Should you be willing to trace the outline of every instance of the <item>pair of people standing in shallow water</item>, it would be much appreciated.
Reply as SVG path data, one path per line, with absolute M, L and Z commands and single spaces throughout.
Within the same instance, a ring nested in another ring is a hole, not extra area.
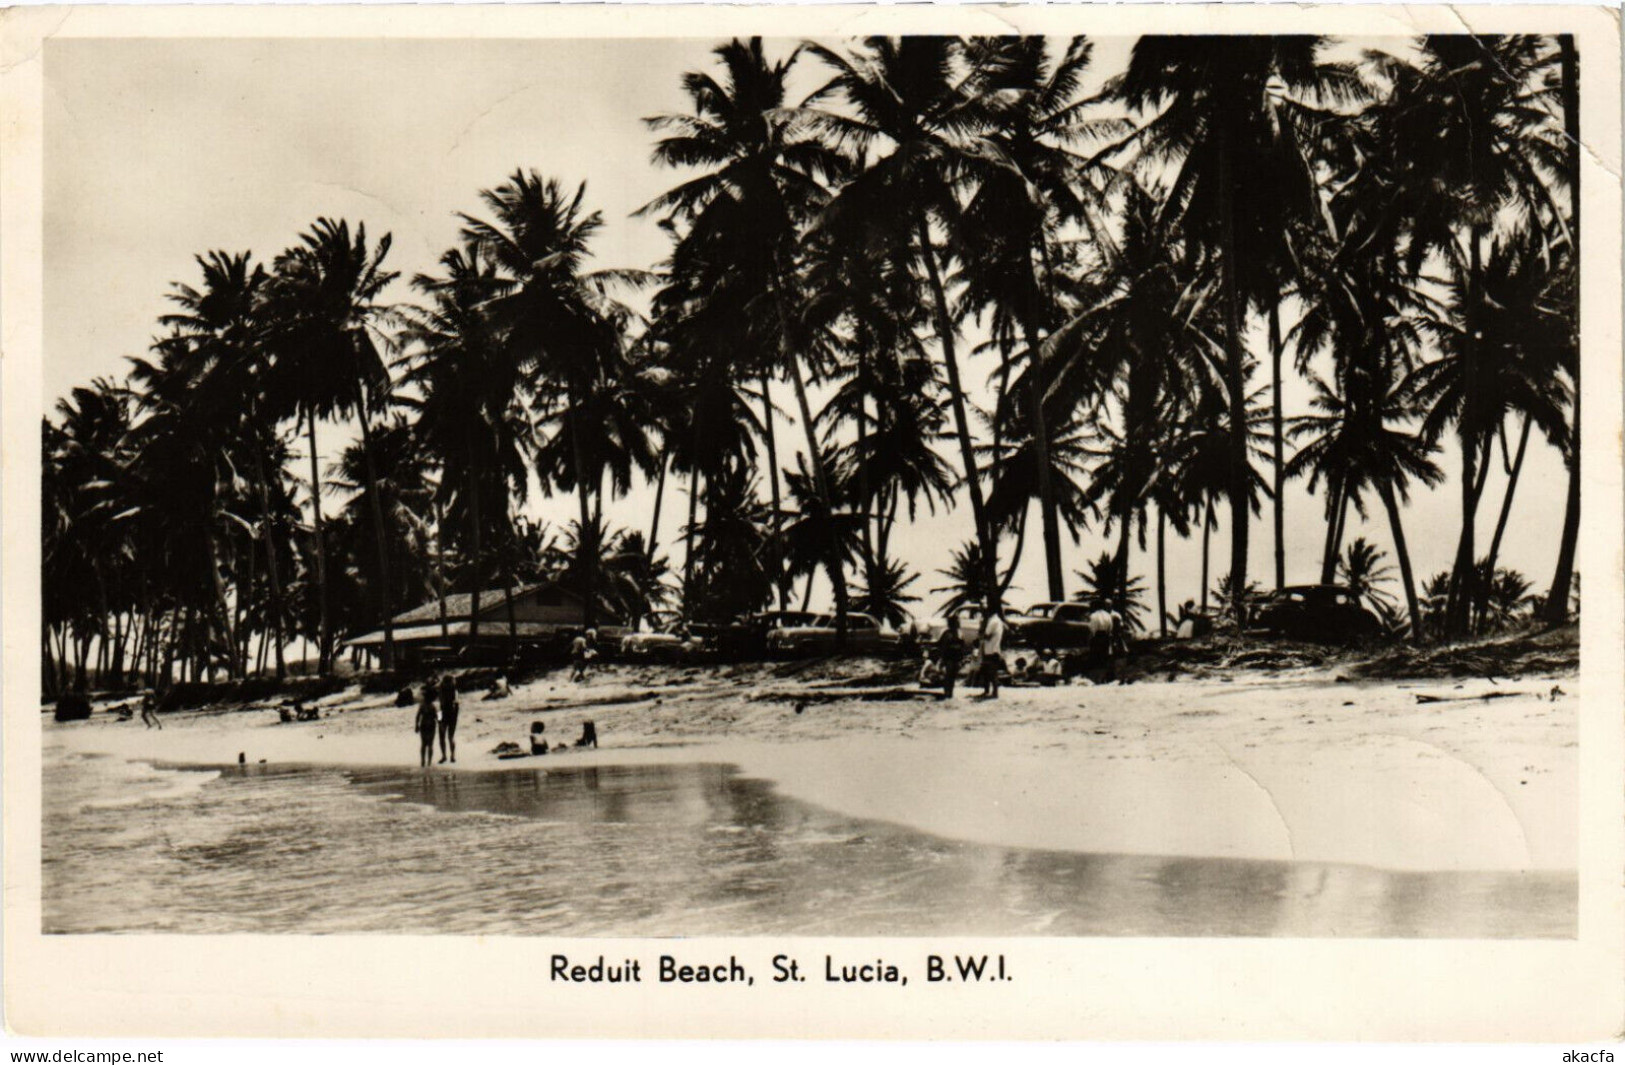
M 459 711 L 457 692 L 453 678 L 447 675 L 436 685 L 432 680 L 424 684 L 416 716 L 415 726 L 420 738 L 420 766 L 427 767 L 431 762 L 437 733 L 441 751 L 440 763 L 456 762 L 456 744 L 455 740 Z

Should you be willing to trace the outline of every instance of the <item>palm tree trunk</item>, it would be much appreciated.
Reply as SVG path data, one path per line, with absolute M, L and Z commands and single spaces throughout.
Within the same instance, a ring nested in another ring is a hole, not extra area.
M 662 456 L 649 535 L 647 543 L 646 558 L 647 564 L 652 565 L 657 553 L 658 532 L 665 486 L 670 462 L 668 456 Z
M 1133 519 L 1125 514 L 1117 530 L 1117 555 L 1112 560 L 1112 579 L 1116 585 L 1112 592 L 1112 606 L 1124 620 L 1128 621 L 1128 563 L 1129 543 L 1134 537 Z
M 871 512 L 871 506 L 869 458 L 866 445 L 868 433 L 867 391 L 869 362 L 866 351 L 859 350 L 857 371 L 859 383 L 856 449 L 859 463 L 859 485 L 856 499 L 863 510 L 861 526 L 863 557 L 866 584 L 872 593 L 877 586 L 877 562 L 874 546 L 874 530 Z
M 982 577 L 987 596 L 986 609 L 991 613 L 999 608 L 1000 598 L 996 570 L 997 548 L 988 525 L 985 505 L 970 432 L 965 399 L 955 352 L 955 333 L 929 230 L 929 225 L 923 210 L 917 206 L 915 210 L 914 226 L 919 244 L 919 255 L 924 264 L 933 299 L 937 331 L 947 377 L 961 459 L 971 504 L 976 537 L 981 550 L 984 573 Z
M 320 503 L 320 483 L 316 431 L 316 419 L 314 411 L 307 411 L 307 423 L 311 477 L 311 502 L 313 513 L 313 530 L 317 568 L 319 622 L 318 673 L 324 676 L 329 673 L 331 644 L 329 626 L 327 577 L 323 525 Z
M 784 568 L 780 535 L 782 508 L 779 468 L 776 447 L 776 433 L 770 391 L 770 375 L 764 370 L 760 375 L 762 399 L 764 436 L 768 455 L 770 495 L 772 509 L 770 526 L 771 538 L 770 560 L 773 567 L 775 588 L 780 610 L 786 609 L 788 589 Z M 651 560 L 652 556 L 652 536 L 651 532 Z M 658 515 L 658 493 L 656 514 Z
M 435 506 L 436 575 L 436 583 L 438 602 L 438 615 L 440 623 L 442 641 L 449 644 L 449 627 L 448 623 L 445 570 L 445 541 L 444 514 L 442 504 L 437 499 Z
M 1411 623 L 1412 641 L 1418 644 L 1425 643 L 1425 632 L 1409 554 L 1403 531 L 1401 516 L 1392 486 L 1384 480 L 1377 487 L 1388 515 L 1399 565 Z
M 1168 615 L 1166 601 L 1165 536 L 1166 530 L 1166 515 L 1159 505 L 1158 512 L 1157 549 L 1157 602 L 1160 636 L 1166 638 L 1168 634 L 1167 625 Z
M 685 556 L 684 561 L 683 594 L 685 612 L 692 620 L 693 597 L 694 536 L 697 519 L 698 487 L 699 471 L 697 461 L 690 470 L 690 485 L 688 507 L 688 521 L 684 531 Z
M 834 518 L 833 498 L 816 436 L 816 431 L 799 361 L 788 342 L 788 325 L 789 319 L 782 289 L 783 267 L 778 265 L 775 251 L 776 273 L 772 286 L 780 328 L 781 356 L 792 381 L 817 496 L 827 518 Z M 832 587 L 836 614 L 836 647 L 845 645 L 847 624 L 848 598 L 844 570 L 835 539 L 831 536 L 825 564 Z
M 803 613 L 809 610 L 814 582 L 816 575 L 815 569 L 808 572 L 800 608 Z
M 1016 538 L 1010 563 L 1000 583 L 1001 600 L 1011 585 L 1024 550 L 1026 528 L 1028 519 L 1025 509 L 1018 518 Z
M 1479 443 L 1470 437 L 1469 427 L 1476 425 L 1481 350 L 1475 340 L 1464 355 L 1466 361 L 1461 413 L 1457 416 L 1461 432 L 1463 474 L 1461 502 L 1461 527 L 1446 614 L 1446 631 L 1453 637 L 1465 636 L 1470 629 L 1473 606 L 1479 597 L 1477 575 L 1475 541 L 1479 478 L 1474 464 L 1479 461 Z M 1474 335 L 1481 322 L 1482 280 L 1481 245 L 1485 227 L 1476 223 L 1469 232 L 1469 271 L 1467 291 L 1468 335 Z M 1487 468 L 1488 447 L 1483 456 Z
M 236 664 L 235 655 L 235 640 L 232 628 L 224 583 L 221 577 L 218 545 L 212 519 L 204 523 L 202 531 L 207 556 L 206 563 L 209 573 L 211 589 L 213 594 L 213 607 L 223 646 L 228 652 L 228 676 L 235 677 Z M 214 658 L 208 652 L 208 642 L 205 638 L 204 652 L 212 671 Z
M 250 627 L 247 623 L 247 601 L 251 598 L 257 575 L 256 557 L 253 538 L 246 539 L 246 548 L 239 556 L 239 580 L 235 603 L 234 631 L 236 636 L 232 651 L 237 660 L 239 676 L 246 676 L 248 672 L 249 657 Z M 122 646 L 117 657 L 122 658 Z
M 270 596 L 271 632 L 274 640 L 275 658 L 275 676 L 278 681 L 285 679 L 285 666 L 283 648 L 283 597 L 276 541 L 273 529 L 264 451 L 266 446 L 261 433 L 254 449 L 261 516 L 261 525 L 267 559 L 267 571 L 270 583 Z M 257 423 L 257 418 L 251 406 L 250 418 Z
M 1029 404 L 1036 470 L 1036 483 L 1041 514 L 1049 597 L 1051 601 L 1062 602 L 1065 597 L 1058 512 L 1051 477 L 1047 423 L 1044 408 L 1044 388 L 1041 343 L 1030 320 L 1025 329 L 1029 352 Z
M 468 473 L 470 496 L 469 510 L 471 551 L 469 563 L 470 601 L 468 620 L 468 634 L 466 648 L 471 659 L 477 654 L 482 576 L 481 568 L 482 522 L 480 502 L 482 493 L 476 469 L 471 462 Z
M 41 675 L 43 679 L 43 688 L 45 696 L 49 698 L 54 697 L 59 693 L 59 687 L 55 664 L 53 660 L 51 628 L 48 624 L 41 627 L 42 654 L 41 665 Z
M 1580 289 L 1576 284 L 1573 294 L 1574 363 L 1572 373 L 1574 392 L 1573 412 L 1568 453 L 1569 480 L 1564 519 L 1554 577 L 1543 608 L 1544 621 L 1554 625 L 1567 621 L 1569 592 L 1573 578 L 1580 512 L 1581 442 L 1581 377 L 1577 330 L 1580 310 Z M 1563 34 L 1558 37 L 1562 78 L 1561 96 L 1564 115 L 1566 167 L 1570 181 L 1572 253 L 1571 262 L 1579 263 L 1581 223 L 1579 146 L 1578 59 L 1572 34 Z
M 1327 489 L 1331 496 L 1328 501 L 1327 532 L 1320 575 L 1320 583 L 1328 584 L 1333 582 L 1343 534 L 1343 527 L 1347 511 L 1348 497 L 1342 490 L 1329 484 Z
M 1244 364 L 1241 342 L 1241 311 L 1237 272 L 1234 210 L 1232 200 L 1232 161 L 1225 128 L 1221 122 L 1218 147 L 1219 161 L 1219 204 L 1222 241 L 1220 264 L 1224 291 L 1225 319 L 1226 382 L 1229 401 L 1229 491 L 1231 507 L 1231 583 L 1236 621 L 1241 624 L 1248 561 L 1248 486 L 1247 421 Z
M 1465 635 L 1469 626 L 1471 607 L 1474 597 L 1475 573 L 1474 554 L 1475 508 L 1472 489 L 1477 481 L 1476 458 L 1477 444 L 1473 441 L 1465 438 L 1461 439 L 1462 452 L 1461 517 L 1462 524 L 1452 568 L 1445 622 L 1446 634 L 1452 638 Z
M 1209 560 L 1209 546 L 1213 517 L 1213 505 L 1212 496 L 1208 495 L 1205 502 L 1205 510 L 1203 520 L 1201 580 L 1200 595 L 1200 608 L 1205 612 L 1208 606 L 1208 600 L 1210 579 Z
M 1284 456 L 1282 390 L 1282 364 L 1284 345 L 1281 333 L 1278 303 L 1272 302 L 1268 314 L 1269 340 L 1272 364 L 1272 445 L 1274 504 L 1273 510 L 1274 528 L 1274 565 L 1276 590 L 1285 587 L 1284 495 Z
M 516 662 L 518 655 L 517 622 L 515 603 L 513 594 L 514 588 L 514 580 L 511 565 L 505 575 L 504 600 L 509 632 L 509 662 Z
M 583 609 L 583 628 L 592 628 L 595 620 L 595 580 L 597 564 L 596 529 L 592 528 L 590 488 L 580 422 L 580 405 L 577 397 L 571 396 L 572 408 L 569 419 L 569 429 L 578 500 L 580 526 L 577 547 L 577 562 L 581 570 Z
M 386 671 L 394 669 L 395 653 L 393 634 L 393 600 L 391 592 L 388 542 L 373 450 L 367 406 L 369 397 L 365 388 L 358 386 L 358 417 L 360 424 L 370 509 L 373 519 L 375 544 L 378 560 L 382 623 L 384 635 L 381 668 Z
M 1529 418 L 1525 415 L 1518 445 L 1509 475 L 1508 483 L 1496 526 L 1487 555 L 1487 571 L 1493 575 L 1498 553 L 1509 518 L 1515 491 L 1517 487 L 1531 430 L 1531 423 Z

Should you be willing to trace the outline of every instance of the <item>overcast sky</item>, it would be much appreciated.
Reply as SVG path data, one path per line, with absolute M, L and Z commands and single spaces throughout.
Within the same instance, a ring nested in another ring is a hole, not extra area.
M 587 189 L 587 202 L 605 216 L 594 265 L 648 268 L 664 257 L 669 244 L 654 222 L 629 216 L 682 176 L 650 165 L 651 136 L 641 118 L 685 109 L 681 73 L 710 66 L 712 39 L 534 40 L 55 40 L 46 43 L 45 378 L 48 403 L 97 375 L 123 376 L 126 356 L 146 352 L 170 281 L 196 282 L 195 253 L 250 250 L 267 263 L 321 215 L 366 223 L 368 235 L 394 234 L 388 265 L 409 276 L 433 268 L 442 251 L 456 242 L 459 210 L 479 213 L 478 190 L 495 186 L 521 166 Z M 1562 523 L 1566 475 L 1557 453 L 1537 437 L 1533 440 L 1501 558 L 1546 590 Z M 1450 450 L 1438 458 L 1453 480 L 1414 500 L 1404 519 L 1419 581 L 1449 564 L 1459 526 L 1459 461 Z M 971 535 L 968 503 L 895 535 L 896 549 L 923 574 L 916 590 L 934 588 L 951 549 Z M 1321 503 L 1297 482 L 1288 493 L 1288 582 L 1315 581 L 1324 533 Z M 1170 605 L 1198 596 L 1199 545 L 1169 540 Z M 1012 597 L 1018 606 L 1045 596 L 1037 515 Z M 654 491 L 642 488 L 608 508 L 611 520 L 647 530 Z M 1268 510 L 1252 526 L 1251 573 L 1270 584 L 1272 538 Z M 1498 460 L 1480 509 L 1480 550 L 1493 530 L 1505 486 Z M 661 534 L 675 566 L 682 555 L 677 533 L 686 504 L 681 493 L 668 493 Z M 1098 40 L 1094 81 L 1120 72 L 1132 40 Z M 1069 576 L 1108 545 L 1097 528 L 1063 549 Z M 1347 540 L 1363 534 L 1387 548 L 1391 540 L 1381 506 L 1374 499 L 1368 523 L 1352 517 Z M 780 428 L 781 463 L 793 467 L 792 396 L 776 396 L 787 415 Z M 570 519 L 575 504 L 563 498 L 536 501 L 530 509 L 559 524 Z M 1229 564 L 1222 530 L 1213 544 L 1214 578 Z M 978 358 L 964 370 L 980 387 L 992 369 Z M 1135 552 L 1135 567 L 1152 587 L 1153 557 Z M 805 61 L 797 88 L 813 88 L 821 71 Z M 322 451 L 335 450 L 350 430 L 330 426 Z M 1286 391 L 1287 414 L 1302 413 L 1303 388 Z M 785 55 L 793 42 L 774 41 L 769 52 Z M 410 299 L 404 280 L 387 298 Z

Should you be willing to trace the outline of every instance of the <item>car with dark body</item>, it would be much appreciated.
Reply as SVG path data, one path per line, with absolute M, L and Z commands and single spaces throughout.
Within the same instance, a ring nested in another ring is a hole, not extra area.
M 818 614 L 799 624 L 780 624 L 768 630 L 765 639 L 767 652 L 772 655 L 787 657 L 805 655 L 834 653 L 837 649 L 837 623 L 834 615 Z M 893 650 L 898 644 L 898 636 L 867 614 L 852 612 L 847 614 L 844 652 L 877 653 Z
M 1064 650 L 1089 647 L 1091 632 L 1088 619 L 1094 608 L 1088 603 L 1039 603 L 1023 614 L 1010 617 L 1009 622 L 1012 642 L 1017 645 L 1040 649 Z
M 1277 637 L 1318 642 L 1349 642 L 1377 637 L 1383 633 L 1383 626 L 1376 616 L 1361 605 L 1357 595 L 1345 586 L 1330 584 L 1288 586 L 1269 594 L 1258 604 L 1247 626 L 1248 631 Z
M 780 629 L 811 624 L 819 615 L 810 611 L 771 610 L 746 615 L 723 625 L 716 626 L 708 635 L 710 642 L 721 659 L 727 661 L 755 661 L 766 657 L 770 651 L 769 636 Z

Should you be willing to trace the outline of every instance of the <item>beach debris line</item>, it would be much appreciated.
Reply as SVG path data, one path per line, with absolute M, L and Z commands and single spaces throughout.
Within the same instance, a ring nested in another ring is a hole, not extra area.
M 1475 694 L 1451 694 L 1443 695 L 1420 692 L 1413 693 L 1418 704 L 1427 704 L 1449 702 L 1467 702 L 1527 696 L 1533 693 L 1522 691 L 1493 690 Z

